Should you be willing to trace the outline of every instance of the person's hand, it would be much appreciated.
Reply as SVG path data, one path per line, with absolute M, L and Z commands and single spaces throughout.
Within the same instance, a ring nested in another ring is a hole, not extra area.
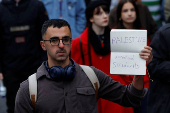
M 145 46 L 144 49 L 141 50 L 141 54 L 140 52 L 139 54 L 141 58 L 146 60 L 147 65 L 151 62 L 153 57 L 152 52 L 152 48 L 149 46 Z
M 0 78 L 2 81 L 3 77 L 3 74 L 1 72 L 0 74 Z
M 133 82 L 132 83 L 135 88 L 139 90 L 142 90 L 144 87 L 144 75 L 134 75 Z

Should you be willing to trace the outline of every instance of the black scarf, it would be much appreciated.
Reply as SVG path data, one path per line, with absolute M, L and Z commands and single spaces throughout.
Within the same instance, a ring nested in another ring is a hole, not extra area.
M 99 35 L 96 35 L 94 31 L 93 31 L 91 27 L 89 29 L 89 33 L 90 33 L 88 37 L 90 37 L 90 43 L 91 43 L 93 48 L 95 52 L 96 53 L 100 55 L 106 55 L 110 53 L 110 31 L 109 27 L 106 27 L 104 33 L 103 37 L 104 35 L 104 43 L 103 41 L 104 45 L 102 48 L 101 41 L 98 36 Z

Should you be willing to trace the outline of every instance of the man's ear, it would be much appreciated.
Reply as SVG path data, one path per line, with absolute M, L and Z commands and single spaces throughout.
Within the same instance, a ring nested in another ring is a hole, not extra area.
M 44 41 L 40 41 L 40 44 L 43 50 L 46 51 L 46 49 Z

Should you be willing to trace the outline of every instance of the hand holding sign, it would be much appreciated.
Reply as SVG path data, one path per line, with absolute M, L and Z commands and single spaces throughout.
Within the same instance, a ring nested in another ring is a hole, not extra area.
M 149 64 L 152 60 L 153 57 L 152 52 L 152 48 L 148 46 L 145 46 L 144 49 L 141 50 L 141 53 L 139 53 L 140 57 L 146 60 L 146 63 Z

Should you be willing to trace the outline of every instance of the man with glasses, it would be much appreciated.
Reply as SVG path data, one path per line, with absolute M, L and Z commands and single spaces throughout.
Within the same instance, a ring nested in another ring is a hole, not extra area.
M 97 101 L 95 95 L 95 91 L 92 84 L 85 73 L 79 65 L 72 60 L 69 56 L 72 45 L 71 31 L 70 26 L 65 20 L 59 19 L 52 19 L 47 21 L 43 24 L 42 31 L 42 36 L 43 40 L 40 43 L 43 50 L 47 51 L 48 60 L 42 63 L 42 64 L 38 69 L 36 75 L 38 85 L 37 86 L 38 91 L 37 94 L 37 100 L 35 106 L 35 110 L 32 104 L 30 99 L 28 79 L 21 84 L 16 97 L 15 108 L 15 113 L 32 113 L 36 111 L 38 113 L 81 113 L 79 112 L 88 113 L 98 113 L 97 106 Z M 142 88 L 144 84 L 143 76 L 138 77 L 138 75 L 134 77 L 134 81 L 130 85 L 126 86 L 122 85 L 118 82 L 114 81 L 112 78 L 101 71 L 93 67 L 91 67 L 94 71 L 99 80 L 100 84 L 100 88 L 98 90 L 98 95 L 97 99 L 101 98 L 109 100 L 125 106 L 138 106 L 148 90 Z M 151 50 L 147 49 L 142 50 L 143 55 L 148 58 L 143 58 L 149 62 L 151 59 Z

